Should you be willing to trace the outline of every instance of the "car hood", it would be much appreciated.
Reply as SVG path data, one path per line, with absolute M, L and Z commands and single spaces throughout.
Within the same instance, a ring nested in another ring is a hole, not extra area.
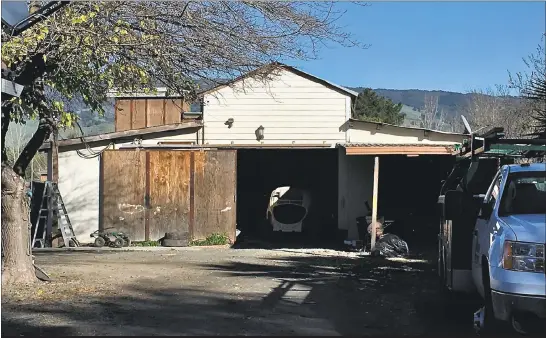
M 514 231 L 517 241 L 527 242 L 542 243 L 546 242 L 546 215 L 542 214 L 526 214 L 522 215 L 513 215 L 499 218 Z

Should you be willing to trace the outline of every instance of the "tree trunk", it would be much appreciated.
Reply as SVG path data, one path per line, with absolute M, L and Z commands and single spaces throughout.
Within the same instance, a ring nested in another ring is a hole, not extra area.
M 5 143 L 6 137 L 9 127 L 11 118 L 10 114 L 12 108 L 10 103 L 4 103 L 1 108 L 2 113 L 1 122 L 1 162 L 3 163 L 7 161 L 6 147 Z
M 1 207 L 2 205 L 1 224 L 2 274 L 2 285 L 11 285 L 25 283 L 31 283 L 37 280 L 35 273 L 30 246 L 29 206 L 25 192 L 25 183 L 24 179 L 15 173 L 13 169 L 4 163 L 2 163 L 1 170 Z

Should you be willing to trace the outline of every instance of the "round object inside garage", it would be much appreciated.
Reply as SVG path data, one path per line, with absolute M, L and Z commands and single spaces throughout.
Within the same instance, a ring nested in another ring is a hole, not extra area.
M 325 247 L 333 244 L 337 228 L 338 174 L 338 149 L 284 149 L 239 149 L 237 153 L 237 229 L 241 232 L 237 240 L 240 244 L 245 242 L 262 243 L 267 246 L 290 247 Z

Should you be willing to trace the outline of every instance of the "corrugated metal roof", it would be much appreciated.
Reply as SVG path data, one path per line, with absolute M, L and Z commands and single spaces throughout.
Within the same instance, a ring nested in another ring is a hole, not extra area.
M 458 144 L 434 143 L 338 143 L 337 146 L 348 147 L 432 147 L 448 147 L 457 148 L 461 145 Z

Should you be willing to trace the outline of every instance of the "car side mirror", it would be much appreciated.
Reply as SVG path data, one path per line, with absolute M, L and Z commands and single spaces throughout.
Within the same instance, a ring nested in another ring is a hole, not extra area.
M 486 202 L 484 201 L 481 207 L 479 218 L 484 219 L 489 219 L 492 213 L 493 209 L 493 204 L 489 202 Z

